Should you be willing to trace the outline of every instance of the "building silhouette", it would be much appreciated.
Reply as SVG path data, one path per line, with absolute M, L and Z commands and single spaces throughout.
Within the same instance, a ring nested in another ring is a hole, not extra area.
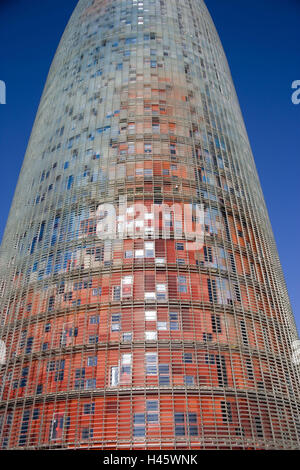
M 211 18 L 202 0 L 80 0 L 62 37 L 45 86 L 9 216 L 1 250 L 1 340 L 6 344 L 6 359 L 0 370 L 0 447 L 36 449 L 76 448 L 123 449 L 300 449 L 299 369 L 292 359 L 292 344 L 298 337 L 282 271 L 250 146 L 226 58 Z M 198 244 L 179 216 L 185 207 L 190 210 L 191 231 L 202 217 L 202 236 Z M 116 209 L 112 224 L 110 207 Z

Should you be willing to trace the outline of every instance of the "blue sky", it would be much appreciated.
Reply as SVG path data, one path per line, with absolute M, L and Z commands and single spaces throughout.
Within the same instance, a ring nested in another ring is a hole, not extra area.
M 293 105 L 291 99 L 292 92 L 291 85 L 294 80 L 300 80 L 300 0 L 205 0 L 213 17 L 227 55 L 240 102 L 267 204 L 298 327 L 300 329 L 299 243 L 299 169 L 300 106 Z M 0 185 L 0 238 L 2 236 L 18 176 L 50 64 L 65 26 L 76 4 L 77 0 L 0 0 L 0 79 L 7 83 L 7 105 L 0 105 L 0 154 L 1 162 Z

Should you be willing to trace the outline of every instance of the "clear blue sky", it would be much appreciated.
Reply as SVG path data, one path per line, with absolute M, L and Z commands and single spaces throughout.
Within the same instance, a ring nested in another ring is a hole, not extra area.
M 291 85 L 294 80 L 300 80 L 300 0 L 205 0 L 212 15 L 226 51 L 245 120 L 267 204 L 297 323 L 300 330 L 299 246 L 299 179 L 300 107 L 291 103 Z M 25 152 L 38 105 L 50 64 L 65 26 L 76 4 L 77 0 L 0 0 L 0 80 L 5 80 L 7 87 L 7 105 L 0 105 L 0 156 L 1 160 L 0 187 L 0 238 L 2 236 L 20 168 Z

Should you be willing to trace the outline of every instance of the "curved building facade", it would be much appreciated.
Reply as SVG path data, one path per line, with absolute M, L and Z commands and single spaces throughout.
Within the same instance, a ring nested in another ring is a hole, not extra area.
M 202 0 L 80 0 L 66 29 L 50 70 L 15 193 L 1 249 L 1 338 L 6 347 L 6 358 L 0 370 L 0 445 L 2 449 L 84 448 L 115 449 L 300 449 L 299 371 L 291 359 L 291 346 L 298 336 L 259 180 L 226 58 L 211 18 Z M 192 231 L 201 219 L 202 241 L 194 245 L 191 231 L 181 230 L 180 212 L 189 209 Z M 116 210 L 111 232 L 107 232 L 111 207 Z M 156 208 L 165 208 L 156 216 Z

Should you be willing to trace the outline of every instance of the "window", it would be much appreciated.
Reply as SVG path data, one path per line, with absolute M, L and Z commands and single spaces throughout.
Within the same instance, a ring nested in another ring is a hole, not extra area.
M 125 332 L 127 333 L 123 333 L 122 338 L 123 342 L 131 342 L 132 340 L 132 333 L 130 332 Z
M 114 286 L 113 289 L 113 300 L 115 301 L 119 301 L 121 297 L 121 287 L 119 286 Z
M 95 403 L 85 403 L 84 405 L 84 409 L 83 411 L 85 415 L 91 415 L 95 413 Z
M 169 364 L 159 364 L 159 385 L 166 386 L 170 385 L 170 379 Z
M 98 335 L 90 335 L 89 337 L 89 341 L 88 339 L 90 345 L 93 344 L 97 344 L 99 340 L 99 339 Z
M 92 296 L 101 296 L 102 292 L 102 288 L 101 287 L 99 288 L 94 288 L 92 291 Z
M 88 379 L 86 380 L 85 389 L 95 389 L 96 387 L 96 379 L 94 378 L 92 379 Z
M 177 243 L 175 244 L 176 250 L 180 251 L 184 251 L 184 243 Z
M 122 298 L 128 298 L 132 296 L 133 278 L 133 276 L 124 276 L 122 280 Z
M 51 330 L 51 324 L 49 323 L 45 325 L 45 332 L 50 332 Z
M 134 437 L 145 437 L 145 414 L 143 413 L 135 413 L 134 416 Z
M 152 242 L 145 242 L 145 256 L 148 258 L 153 258 L 155 257 L 154 248 L 154 243 Z
M 120 380 L 121 383 L 127 383 L 131 381 L 132 367 L 132 354 L 124 353 L 126 354 L 122 354 L 121 361 Z
M 113 332 L 120 331 L 121 327 L 121 314 L 117 313 L 119 314 L 112 314 L 111 323 L 111 331 Z
M 241 322 L 240 320 L 240 325 L 241 331 L 242 341 L 245 346 L 248 346 L 249 342 L 248 341 L 248 336 L 247 332 L 246 323 L 243 319 Z
M 27 354 L 31 353 L 33 345 L 34 339 L 33 337 L 29 337 L 27 340 L 25 353 Z
M 89 440 L 93 438 L 93 429 L 91 428 L 83 428 L 82 431 L 82 439 L 85 440 Z
M 146 331 L 145 334 L 145 340 L 148 341 L 156 341 L 157 339 L 157 332 L 155 331 Z
M 174 415 L 175 431 L 175 436 L 182 437 L 180 436 L 185 436 L 186 434 L 192 436 L 198 436 L 198 432 L 197 417 L 196 413 L 180 413 L 176 412 Z
M 175 413 L 174 417 L 175 429 L 175 436 L 185 436 L 185 420 L 184 413 Z
M 157 353 L 146 353 L 146 374 L 149 375 L 157 375 Z
M 193 363 L 193 357 L 192 353 L 184 353 L 183 356 L 183 363 Z
M 184 381 L 185 385 L 190 386 L 194 385 L 194 377 L 189 375 L 185 375 L 184 377 Z
M 181 293 L 187 293 L 187 280 L 186 276 L 178 276 L 178 291 Z
M 55 366 L 56 371 L 55 376 L 55 381 L 63 381 L 64 377 L 65 361 L 66 360 L 60 360 L 56 362 L 56 368 Z
M 262 424 L 261 419 L 260 417 L 255 417 L 254 419 L 256 431 L 257 437 L 262 438 L 264 437 L 263 428 Z
M 168 329 L 167 326 L 167 322 L 158 322 L 157 325 L 157 330 L 162 331 L 166 331 Z
M 145 311 L 145 320 L 148 321 L 156 321 L 157 317 L 157 314 L 155 310 L 148 310 L 150 311 Z
M 254 380 L 254 374 L 253 367 L 251 359 L 247 359 L 246 362 L 246 366 L 248 378 L 250 380 Z
M 158 409 L 158 400 L 147 400 L 146 404 L 147 416 L 147 421 L 148 425 L 153 425 L 158 424 L 159 420 Z
M 207 279 L 208 287 L 209 301 L 213 303 L 213 302 L 218 303 L 218 298 L 217 291 L 216 280 Z
M 234 284 L 233 286 L 234 290 L 235 299 L 237 302 L 241 302 L 242 298 L 241 297 L 241 293 L 240 288 L 238 284 Z
M 157 300 L 166 300 L 167 292 L 166 284 L 157 284 L 156 287 Z
M 138 249 L 140 250 L 135 250 L 135 258 L 142 259 L 140 258 L 144 258 L 144 250 L 142 249 Z
M 117 386 L 119 383 L 119 367 L 115 366 L 116 367 L 111 367 L 111 373 L 110 382 L 111 386 Z
M 100 316 L 98 315 L 94 316 L 91 316 L 90 319 L 90 324 L 96 325 L 100 323 Z
M 70 423 L 70 420 L 68 419 L 65 421 L 64 413 L 54 413 L 50 429 L 50 440 L 61 440 L 63 437 L 64 424 L 66 424 L 66 427 L 69 427 Z
M 205 357 L 205 363 L 208 365 L 214 365 L 215 363 L 215 355 L 213 354 L 206 354 Z
M 178 313 L 176 312 L 170 312 L 169 317 L 170 330 L 173 331 L 178 331 L 179 329 Z
M 227 370 L 226 365 L 226 361 L 224 356 L 217 355 L 216 358 L 217 370 L 218 382 L 220 387 L 228 386 Z
M 223 402 L 222 400 L 221 405 L 222 418 L 224 423 L 232 423 L 232 410 L 231 403 L 229 402 Z
M 208 333 L 204 332 L 203 335 L 203 341 L 206 342 L 211 342 L 213 340 L 213 336 L 212 333 Z
M 29 427 L 30 412 L 31 411 L 27 410 L 25 412 L 24 410 L 23 417 L 20 432 L 19 442 L 19 446 L 23 446 L 26 444 L 27 438 L 28 427 Z
M 205 262 L 213 263 L 213 260 L 212 249 L 213 248 L 204 246 L 204 254 Z
M 97 365 L 97 356 L 90 356 L 89 358 L 88 356 L 87 362 L 87 366 L 92 367 L 98 366 Z
M 221 320 L 220 316 L 218 315 L 211 315 L 211 317 L 212 329 L 214 333 L 222 333 Z

